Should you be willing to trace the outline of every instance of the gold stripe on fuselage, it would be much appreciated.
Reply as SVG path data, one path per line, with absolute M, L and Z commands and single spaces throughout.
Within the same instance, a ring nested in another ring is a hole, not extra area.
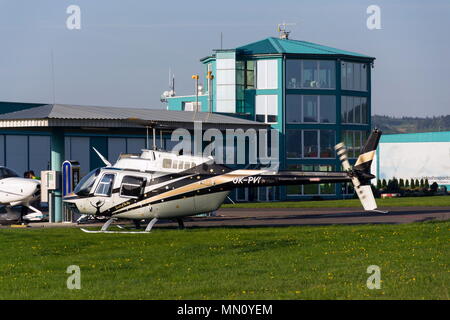
M 258 175 L 268 171 L 262 170 L 236 170 L 231 172 L 221 175 L 209 178 L 202 180 L 183 186 L 177 188 L 154 196 L 136 203 L 132 206 L 126 207 L 126 209 L 131 210 L 142 206 L 143 205 L 156 201 L 186 193 L 218 185 L 227 183 L 232 181 L 236 178 L 243 178 L 254 175 Z M 196 179 L 201 175 L 195 175 L 191 178 Z

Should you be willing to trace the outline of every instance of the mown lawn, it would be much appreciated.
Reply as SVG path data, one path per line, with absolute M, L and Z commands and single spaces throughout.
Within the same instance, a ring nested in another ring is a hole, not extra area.
M 86 234 L 75 228 L 17 229 L 0 229 L 0 299 L 449 299 L 450 271 L 449 231 L 450 221 L 394 225 L 382 225 L 258 228 L 200 228 L 181 231 L 157 228 L 150 234 Z M 66 286 L 66 267 L 77 264 L 81 270 L 81 290 L 69 290 Z M 378 265 L 381 269 L 381 290 L 369 290 L 365 283 L 369 276 L 366 272 L 368 265 Z
M 311 201 L 298 201 L 266 202 L 239 203 L 233 204 L 225 204 L 220 207 L 223 208 L 339 208 L 362 207 L 360 201 L 357 199 L 348 199 L 344 200 L 333 200 Z M 450 206 L 450 196 L 431 196 L 427 197 L 405 197 L 382 199 L 375 199 L 380 208 L 387 207 L 399 207 L 422 206 L 426 207 L 429 206 Z

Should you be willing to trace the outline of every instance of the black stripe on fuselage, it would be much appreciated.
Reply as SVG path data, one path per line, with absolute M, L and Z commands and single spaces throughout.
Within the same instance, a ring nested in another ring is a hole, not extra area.
M 308 184 L 329 183 L 350 182 L 351 180 L 346 173 L 340 172 L 319 173 L 317 172 L 282 172 L 282 175 L 262 175 L 256 174 L 252 176 L 261 177 L 258 183 L 253 184 L 244 182 L 227 182 L 219 185 L 209 186 L 160 199 L 135 207 L 127 209 L 126 207 L 122 207 L 116 212 L 112 212 L 112 214 L 120 214 L 132 210 L 153 205 L 191 197 L 231 190 L 237 188 L 288 185 L 301 185 Z M 195 181 L 201 181 L 215 176 L 213 175 L 200 175 L 201 178 Z M 140 201 L 145 200 L 145 197 L 139 200 Z M 187 184 L 184 184 L 179 186 L 182 187 Z M 320 181 L 316 181 L 316 179 L 320 179 Z M 155 191 L 155 195 L 159 194 Z

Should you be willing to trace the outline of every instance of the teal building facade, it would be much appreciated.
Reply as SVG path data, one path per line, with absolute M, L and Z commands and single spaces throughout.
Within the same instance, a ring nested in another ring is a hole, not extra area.
M 309 42 L 271 37 L 233 49 L 221 50 L 214 50 L 212 54 L 201 59 L 204 69 L 202 90 L 187 96 L 174 96 L 166 98 L 168 110 L 177 110 L 222 113 L 228 115 L 266 123 L 279 132 L 279 150 L 280 170 L 322 171 L 337 171 L 342 168 L 334 150 L 334 145 L 341 140 L 347 145 L 350 160 L 354 162 L 370 131 L 371 125 L 371 71 L 375 58 L 361 54 L 338 49 Z M 296 186 L 247 190 L 237 190 L 233 197 L 237 201 L 264 201 L 321 198 L 325 199 L 340 198 L 351 195 L 353 191 L 349 185 L 316 185 Z

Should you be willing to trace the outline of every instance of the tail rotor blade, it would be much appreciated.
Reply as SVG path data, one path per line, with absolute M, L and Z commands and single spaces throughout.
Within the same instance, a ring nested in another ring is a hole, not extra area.
M 347 151 L 344 143 L 338 143 L 335 147 L 340 160 L 344 169 L 344 170 L 348 172 L 350 177 L 356 193 L 361 203 L 366 211 L 371 211 L 377 209 L 377 205 L 372 191 L 370 185 L 361 185 L 361 182 L 358 177 L 354 174 L 351 166 L 348 160 Z

